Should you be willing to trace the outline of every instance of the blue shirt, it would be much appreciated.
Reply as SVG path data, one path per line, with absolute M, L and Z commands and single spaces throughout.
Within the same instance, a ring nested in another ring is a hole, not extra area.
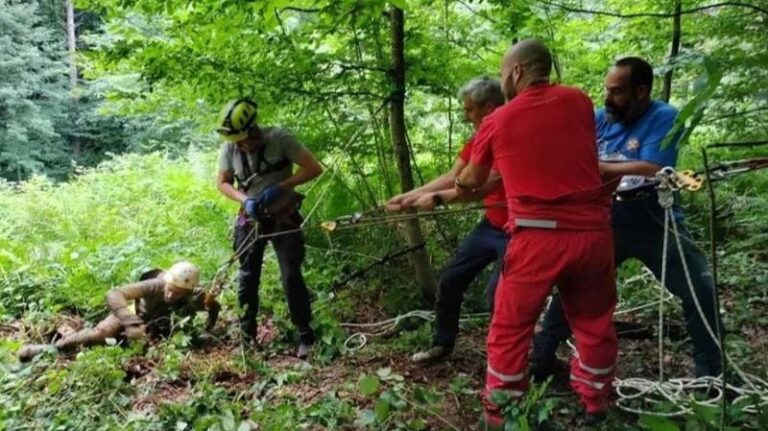
M 599 158 L 603 161 L 621 162 L 626 161 L 643 161 L 653 163 L 663 167 L 668 166 L 675 167 L 678 153 L 677 140 L 673 140 L 666 148 L 662 149 L 661 144 L 673 126 L 678 113 L 677 109 L 663 102 L 652 101 L 650 108 L 637 120 L 631 124 L 611 121 L 603 108 L 596 111 L 596 122 Z M 663 223 L 663 211 L 658 204 L 656 194 L 654 193 L 646 199 L 639 201 L 620 202 L 616 200 L 613 205 L 613 223 L 617 225 L 656 223 L 653 218 Z M 682 218 L 682 213 L 676 199 L 674 211 L 677 218 Z

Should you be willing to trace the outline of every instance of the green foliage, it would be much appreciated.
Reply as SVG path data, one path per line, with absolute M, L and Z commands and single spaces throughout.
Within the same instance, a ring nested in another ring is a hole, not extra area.
M 125 373 L 121 367 L 131 356 L 137 354 L 136 350 L 127 350 L 117 347 L 99 347 L 78 355 L 78 360 L 68 368 L 52 368 L 48 366 L 49 357 L 42 358 L 29 367 L 13 366 L 0 375 L 0 401 L 5 408 L 0 411 L 0 419 L 8 429 L 16 429 L 22 425 L 39 429 L 51 430 L 64 428 L 73 430 L 104 429 L 113 429 L 120 426 L 121 418 L 115 415 L 104 415 L 102 412 L 130 408 L 132 388 L 124 383 Z
M 442 397 L 439 393 L 421 386 L 409 387 L 405 382 L 403 376 L 392 372 L 391 368 L 382 368 L 377 370 L 375 375 L 360 374 L 358 388 L 361 394 L 367 397 L 371 397 L 378 394 L 372 409 L 365 409 L 361 411 L 356 422 L 357 426 L 369 429 L 416 430 L 424 430 L 428 429 L 427 423 L 421 418 L 412 418 L 413 414 L 420 411 L 431 413 L 435 411 Z
M 221 103 L 246 94 L 260 101 L 260 122 L 288 126 L 325 163 L 328 173 L 309 194 L 304 209 L 318 207 L 310 223 L 374 207 L 400 189 L 391 150 L 387 110 L 376 111 L 390 95 L 390 43 L 388 10 L 393 6 L 406 10 L 407 120 L 416 173 L 426 180 L 448 170 L 470 129 L 462 124 L 456 90 L 472 76 L 497 75 L 500 57 L 513 38 L 538 37 L 553 47 L 561 82 L 583 88 L 600 105 L 603 76 L 613 59 L 638 54 L 657 66 L 657 95 L 664 72 L 673 71 L 672 103 L 682 108 L 679 123 L 688 125 L 681 166 L 698 168 L 700 146 L 714 141 L 764 138 L 768 98 L 768 34 L 764 30 L 766 14 L 731 4 L 683 16 L 682 55 L 668 60 L 671 18 L 642 16 L 622 17 L 565 10 L 562 4 L 623 14 L 671 12 L 674 3 L 662 0 L 583 2 L 328 0 L 266 1 L 78 0 L 78 101 L 74 104 L 68 83 L 62 1 L 0 0 L 0 176 L 19 183 L 0 182 L 0 316 L 3 322 L 36 326 L 23 340 L 49 341 L 55 313 L 67 311 L 94 321 L 106 313 L 102 298 L 109 287 L 135 280 L 142 271 L 184 258 L 202 265 L 205 282 L 231 253 L 227 232 L 235 205 L 221 197 L 214 187 L 215 153 L 211 133 Z M 432 412 L 443 413 L 441 401 L 452 395 L 476 400 L 461 407 L 474 415 L 480 412 L 475 379 L 457 377 L 443 390 L 412 383 L 390 369 L 354 370 L 346 381 L 311 400 L 279 393 L 316 377 L 306 366 L 276 368 L 258 355 L 238 355 L 218 361 L 196 351 L 191 321 L 168 341 L 145 351 L 107 347 L 84 352 L 75 363 L 53 362 L 49 354 L 27 368 L 12 364 L 21 339 L 0 339 L 0 423 L 9 428 L 24 425 L 44 429 L 248 429 L 255 422 L 264 430 L 327 428 L 411 429 L 442 428 Z M 319 336 L 312 364 L 330 367 L 355 353 L 344 351 L 340 321 L 361 321 L 389 317 L 422 306 L 406 258 L 372 269 L 365 277 L 329 292 L 335 281 L 400 245 L 396 228 L 382 227 L 331 234 L 308 228 L 305 276 L 315 295 L 313 324 Z M 763 311 L 768 292 L 768 257 L 765 253 L 768 177 L 763 172 L 717 186 L 724 215 L 718 222 L 720 269 L 729 351 L 747 370 L 764 373 L 759 342 L 768 319 Z M 262 281 L 262 314 L 271 317 L 284 337 L 263 353 L 280 356 L 284 342 L 294 338 L 275 261 L 267 257 Z M 184 388 L 185 398 L 165 400 L 152 413 L 133 409 L 132 403 L 146 396 L 147 387 L 131 384 L 128 363 L 137 357 L 155 362 L 151 376 L 161 387 Z M 423 224 L 438 267 L 477 218 L 475 213 Z M 522 402 L 506 404 L 509 429 L 526 429 L 552 416 L 555 403 L 537 386 Z M 432 326 L 404 321 L 401 336 L 385 346 L 385 355 L 399 355 L 429 343 Z M 642 417 L 640 425 L 650 429 L 708 429 L 719 419 L 711 410 L 699 409 L 678 423 Z M 694 235 L 706 246 L 706 201 L 695 197 L 686 208 Z M 766 428 L 766 415 L 746 415 L 735 402 L 726 419 L 736 426 Z M 622 303 L 639 306 L 657 297 L 649 286 L 641 282 L 622 292 Z M 219 373 L 258 373 L 258 380 L 236 390 L 214 383 Z M 715 161 L 749 157 L 762 151 L 725 149 L 710 153 Z M 465 310 L 483 309 L 482 278 L 470 291 Z M 706 0 L 685 0 L 684 9 L 712 4 Z M 236 310 L 233 292 L 221 295 L 227 307 Z M 73 165 L 73 142 L 81 143 L 82 155 Z M 635 418 L 622 417 L 616 427 L 631 427 Z M 640 266 L 627 266 L 621 274 L 636 275 Z M 357 141 L 348 140 L 362 127 Z M 71 180 L 56 184 L 48 178 Z
M 30 172 L 40 171 L 46 164 L 61 157 L 63 142 L 56 125 L 63 120 L 63 104 L 66 100 L 65 77 L 66 66 L 61 48 L 62 44 L 56 41 L 54 33 L 42 23 L 36 3 L 2 0 L 0 4 L 0 39 L 4 48 L 0 51 L 0 176 L 22 179 Z
M 522 399 L 513 396 L 507 391 L 499 390 L 491 393 L 491 401 L 500 408 L 505 422 L 504 430 L 517 431 L 529 431 L 548 420 L 559 403 L 559 399 L 555 398 L 548 398 L 544 397 L 547 388 L 549 384 L 549 380 L 540 385 L 532 385 Z
M 216 263 L 224 260 L 228 252 L 227 234 L 232 206 L 224 202 L 213 186 L 211 154 L 191 152 L 186 160 L 171 160 L 158 153 L 145 157 L 131 156 L 116 158 L 96 169 L 85 171 L 70 183 L 56 184 L 40 177 L 18 186 L 6 184 L 0 194 L 0 229 L 3 233 L 0 243 L 0 291 L 4 292 L 0 305 L 0 312 L 17 314 L 34 307 L 56 310 L 65 308 L 84 309 L 88 313 L 101 314 L 104 294 L 109 287 L 136 280 L 142 272 L 155 267 L 166 267 L 178 260 L 185 259 L 198 263 L 209 278 L 215 271 Z
M 714 95 L 721 81 L 723 74 L 721 67 L 712 59 L 706 56 L 694 58 L 695 62 L 700 64 L 705 69 L 694 84 L 694 96 L 681 109 L 673 127 L 668 133 L 661 145 L 663 149 L 675 141 L 674 145 L 681 146 L 688 142 L 689 138 L 704 117 L 706 108 L 708 107 L 710 100 Z M 678 59 L 677 63 L 682 63 Z M 685 63 L 690 63 L 690 61 L 685 61 Z

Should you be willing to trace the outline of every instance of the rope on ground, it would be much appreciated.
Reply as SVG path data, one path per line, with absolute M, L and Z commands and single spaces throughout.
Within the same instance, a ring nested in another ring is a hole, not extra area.
M 344 347 L 349 351 L 356 351 L 364 348 L 367 344 L 369 338 L 389 335 L 397 331 L 400 326 L 401 322 L 411 319 L 420 319 L 429 322 L 434 321 L 435 315 L 433 311 L 423 310 L 412 310 L 410 312 L 377 322 L 363 323 L 341 323 L 340 326 L 345 329 L 357 330 L 353 333 L 344 341 Z M 463 315 L 459 321 L 467 321 L 479 318 L 485 318 L 489 317 L 490 313 L 473 313 Z
M 669 417 L 685 415 L 692 413 L 692 403 L 715 408 L 724 398 L 723 388 L 736 395 L 731 404 L 742 405 L 742 411 L 752 414 L 757 414 L 768 406 L 768 382 L 759 377 L 744 372 L 726 351 L 725 356 L 728 362 L 734 369 L 745 386 L 738 386 L 723 382 L 723 376 L 713 377 L 663 379 L 663 319 L 664 289 L 660 289 L 659 310 L 659 381 L 654 381 L 642 378 L 615 379 L 614 383 L 618 396 L 617 406 L 623 410 L 633 413 Z M 665 210 L 662 271 L 661 278 L 662 286 L 666 286 L 666 269 L 670 232 L 673 236 L 687 284 L 698 313 L 708 333 L 719 349 L 723 349 L 718 337 L 707 319 L 694 288 L 687 261 L 683 252 L 682 240 L 672 208 L 674 189 L 666 179 L 675 173 L 671 168 L 665 168 L 659 175 L 662 182 L 659 192 L 659 202 Z M 652 408 L 671 403 L 672 407 L 671 411 L 661 411 Z M 696 394 L 703 395 L 708 399 L 697 399 Z M 642 407 L 633 407 L 632 403 L 639 403 Z
M 699 378 L 675 378 L 664 381 L 657 381 L 641 378 L 615 379 L 614 384 L 618 397 L 617 406 L 625 411 L 641 415 L 651 415 L 669 417 L 686 415 L 693 412 L 691 403 L 715 408 L 722 400 L 722 377 L 701 377 Z M 768 383 L 756 376 L 744 374 L 755 387 L 747 388 L 726 384 L 727 390 L 737 395 L 730 404 L 744 404 L 743 411 L 754 415 L 768 406 Z M 667 403 L 673 407 L 670 411 L 665 411 L 651 408 L 660 406 Z M 647 408 L 632 407 L 631 401 L 639 401 Z M 703 400 L 696 398 L 696 394 L 703 395 L 708 398 Z

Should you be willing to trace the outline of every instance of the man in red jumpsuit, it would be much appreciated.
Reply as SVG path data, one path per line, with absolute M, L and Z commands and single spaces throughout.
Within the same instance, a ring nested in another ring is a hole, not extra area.
M 617 355 L 617 341 L 612 321 L 616 300 L 615 273 L 610 217 L 610 196 L 601 183 L 597 157 L 593 104 L 581 90 L 549 83 L 552 61 L 550 50 L 538 40 L 524 40 L 511 47 L 502 62 L 501 81 L 505 97 L 510 101 L 485 119 L 478 132 L 469 166 L 455 179 L 458 192 L 465 192 L 484 185 L 493 162 L 503 180 L 509 213 L 506 229 L 515 238 L 508 245 L 501 277 L 495 296 L 495 309 L 487 339 L 488 361 L 484 399 L 486 423 L 492 427 L 504 426 L 500 408 L 491 401 L 491 392 L 504 389 L 513 399 L 522 397 L 528 385 L 528 353 L 536 322 L 554 285 L 558 287 L 568 321 L 573 329 L 577 352 L 571 362 L 571 385 L 586 408 L 585 421 L 591 425 L 604 420 L 612 387 Z

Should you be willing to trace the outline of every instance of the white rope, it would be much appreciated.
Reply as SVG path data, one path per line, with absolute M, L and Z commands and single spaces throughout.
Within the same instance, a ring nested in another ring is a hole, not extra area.
M 302 230 L 311 218 L 314 212 L 318 209 L 320 204 L 328 191 L 338 171 L 338 166 L 341 160 L 341 156 L 338 156 L 336 161 L 334 165 L 332 165 L 332 174 L 320 195 L 316 200 L 315 204 L 307 214 L 303 222 L 301 223 L 300 227 Z
M 677 378 L 663 381 L 663 375 L 663 303 L 667 301 L 662 295 L 659 301 L 659 382 L 641 378 L 614 379 L 614 384 L 618 397 L 617 406 L 623 410 L 633 413 L 669 417 L 685 415 L 693 412 L 692 408 L 693 404 L 715 407 L 721 402 L 724 396 L 722 375 L 717 377 L 685 378 Z M 661 280 L 662 286 L 666 288 L 666 275 L 668 252 L 669 223 L 672 223 L 672 230 L 688 288 L 692 296 L 698 313 L 708 333 L 720 350 L 724 348 L 711 327 L 702 308 L 695 291 L 686 258 L 683 252 L 682 241 L 671 203 L 672 187 L 659 190 L 660 203 L 665 210 L 665 230 Z M 751 414 L 757 414 L 768 405 L 768 382 L 758 377 L 744 372 L 726 351 L 726 359 L 747 387 L 739 387 L 726 383 L 725 388 L 736 395 L 731 404 L 743 404 L 742 411 Z M 653 407 L 672 404 L 674 409 L 667 412 L 661 412 Z M 711 396 L 705 400 L 697 400 L 693 395 L 704 391 Z M 662 176 L 675 175 L 671 169 L 665 167 Z M 646 408 L 632 406 L 638 402 Z
M 664 381 L 663 355 L 663 340 L 664 306 L 663 301 L 659 300 L 658 319 L 658 351 L 659 377 L 659 381 Z M 665 216 L 664 225 L 664 232 L 662 258 L 661 290 L 665 289 L 667 285 L 666 281 L 668 258 L 668 239 L 669 235 L 668 224 L 669 218 Z M 666 208 L 666 211 L 671 211 L 671 208 Z M 659 296 L 663 299 L 663 295 Z
M 349 351 L 355 351 L 361 349 L 366 346 L 369 338 L 388 335 L 394 333 L 398 328 L 402 321 L 412 318 L 417 318 L 428 322 L 435 320 L 435 315 L 433 311 L 423 310 L 412 310 L 410 312 L 377 322 L 363 323 L 341 323 L 340 326 L 346 329 L 353 329 L 358 331 L 351 334 L 344 342 L 344 347 Z M 464 315 L 460 318 L 460 322 L 463 322 L 480 318 L 487 318 L 491 313 L 473 313 Z

